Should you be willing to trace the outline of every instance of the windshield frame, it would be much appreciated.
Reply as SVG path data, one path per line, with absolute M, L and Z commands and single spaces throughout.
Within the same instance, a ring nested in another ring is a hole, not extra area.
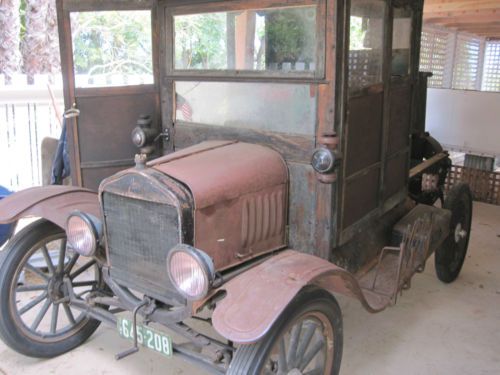
M 164 20 L 165 24 L 162 46 L 163 47 L 164 67 L 167 77 L 177 80 L 213 80 L 222 81 L 226 80 L 257 81 L 309 82 L 310 83 L 322 81 L 325 77 L 325 54 L 326 20 L 326 0 L 289 0 L 285 3 L 279 0 L 267 0 L 261 1 L 249 0 L 240 2 L 225 1 L 205 3 L 195 5 L 171 5 L 166 7 Z M 299 7 L 301 6 L 316 6 L 316 64 L 315 71 L 292 71 L 248 70 L 228 69 L 222 70 L 206 69 L 175 69 L 175 51 L 174 16 L 235 11 L 251 9 L 267 9 L 289 7 Z

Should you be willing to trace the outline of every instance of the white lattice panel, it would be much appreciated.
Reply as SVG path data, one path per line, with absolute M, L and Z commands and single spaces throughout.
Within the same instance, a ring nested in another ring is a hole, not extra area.
M 443 31 L 425 28 L 422 33 L 421 44 L 420 67 L 420 71 L 427 72 L 432 72 L 433 74 L 428 83 L 429 87 L 441 88 L 446 87 L 446 70 L 448 62 L 451 57 L 449 52 L 450 38 L 450 33 Z
M 482 91 L 491 91 L 500 92 L 500 41 L 486 41 L 486 47 L 484 63 L 483 74 Z
M 459 34 L 457 37 L 455 55 L 453 74 L 452 88 L 466 90 L 475 90 L 478 84 L 479 74 L 480 51 L 481 47 L 481 39 Z

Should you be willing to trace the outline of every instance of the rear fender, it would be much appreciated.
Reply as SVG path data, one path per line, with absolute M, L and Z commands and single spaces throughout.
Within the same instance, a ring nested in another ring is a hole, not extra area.
M 217 292 L 225 291 L 225 297 L 217 303 L 216 308 L 212 316 L 213 325 L 217 332 L 227 339 L 237 343 L 247 344 L 256 342 L 266 334 L 282 312 L 300 290 L 309 285 L 314 285 L 324 289 L 333 294 L 339 294 L 357 298 L 368 312 L 377 312 L 382 310 L 389 304 L 390 300 L 361 289 L 355 277 L 349 272 L 321 258 L 291 250 L 286 250 L 224 284 Z
M 0 201 L 0 224 L 5 224 L 17 221 L 21 218 L 31 216 L 44 218 L 65 229 L 66 220 L 70 213 L 76 210 L 80 210 L 93 215 L 97 217 L 101 217 L 98 196 L 96 192 L 78 187 L 64 186 L 45 186 L 27 189 L 13 194 L 5 198 Z

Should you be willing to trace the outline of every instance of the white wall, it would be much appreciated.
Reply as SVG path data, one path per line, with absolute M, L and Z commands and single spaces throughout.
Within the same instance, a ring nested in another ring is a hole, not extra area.
M 449 150 L 466 152 L 481 155 L 500 156 L 500 93 L 429 88 L 428 92 L 426 122 L 426 129 Z

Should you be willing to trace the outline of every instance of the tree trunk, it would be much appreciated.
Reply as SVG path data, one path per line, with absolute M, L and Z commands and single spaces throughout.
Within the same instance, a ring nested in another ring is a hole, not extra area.
M 26 34 L 22 44 L 23 59 L 25 72 L 28 76 L 28 81 L 33 82 L 35 74 L 52 74 L 60 71 L 60 65 L 58 45 L 57 22 L 55 4 L 55 0 L 26 0 Z
M 0 28 L 2 35 L 0 39 L 0 74 L 5 74 L 7 84 L 11 82 L 12 75 L 20 70 L 20 65 L 21 57 L 19 48 L 20 44 L 20 15 L 19 17 L 20 0 L 2 0 L 0 3 Z
M 48 42 L 46 50 L 46 66 L 47 72 L 53 75 L 58 73 L 61 71 L 60 62 L 59 41 L 58 30 L 57 15 L 56 4 L 56 0 L 49 0 L 48 8 L 47 13 L 47 30 Z

